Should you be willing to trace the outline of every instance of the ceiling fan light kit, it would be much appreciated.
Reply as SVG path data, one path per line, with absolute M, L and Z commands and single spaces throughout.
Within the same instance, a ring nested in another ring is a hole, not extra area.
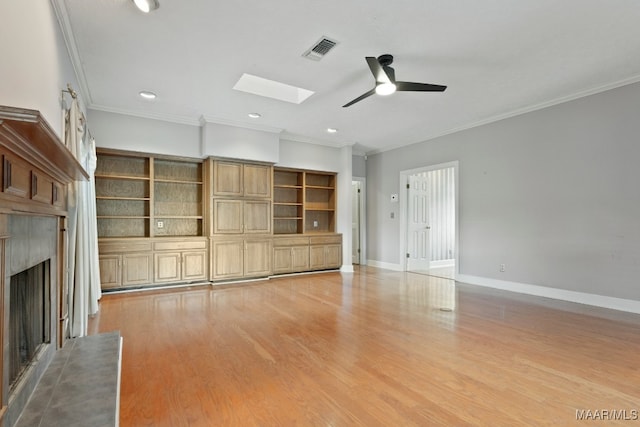
M 395 81 L 395 70 L 390 66 L 393 62 L 393 56 L 388 54 L 377 57 L 364 57 L 376 81 L 376 86 L 371 90 L 342 106 L 348 107 L 374 94 L 386 96 L 392 94 L 397 91 L 438 92 L 443 92 L 447 86 L 422 83 Z
M 396 90 L 397 89 L 395 84 L 391 83 L 381 83 L 376 86 L 375 90 L 377 95 L 385 96 L 393 94 Z
M 148 13 L 159 8 L 159 4 L 158 0 L 133 0 L 134 3 L 139 10 L 145 13 Z

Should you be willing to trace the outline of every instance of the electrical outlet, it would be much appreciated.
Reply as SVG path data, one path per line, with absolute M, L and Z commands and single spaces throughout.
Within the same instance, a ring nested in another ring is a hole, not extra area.
M 506 268 L 505 264 L 500 264 L 500 270 L 498 271 L 502 272 L 505 272 Z
M 314 220 L 313 223 L 313 227 L 316 228 L 317 228 L 319 224 L 317 220 Z
M 162 229 L 164 226 L 164 222 L 162 221 L 157 221 L 157 227 L 158 229 Z

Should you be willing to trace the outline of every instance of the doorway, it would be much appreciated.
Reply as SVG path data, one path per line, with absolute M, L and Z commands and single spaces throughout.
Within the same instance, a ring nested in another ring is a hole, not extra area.
M 457 259 L 457 244 L 458 240 L 457 225 L 457 178 L 458 162 L 442 164 L 401 172 L 401 183 L 405 188 L 404 203 L 401 203 L 401 237 L 405 238 L 401 243 L 403 265 L 405 271 L 451 279 L 455 279 L 458 270 Z
M 366 265 L 366 237 L 365 192 L 365 178 L 358 178 L 354 177 L 352 180 L 352 263 L 355 265 Z

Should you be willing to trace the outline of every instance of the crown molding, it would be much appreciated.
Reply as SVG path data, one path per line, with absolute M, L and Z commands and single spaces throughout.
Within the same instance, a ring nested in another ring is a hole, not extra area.
M 573 94 L 561 97 L 548 101 L 518 109 L 464 125 L 433 135 L 419 141 L 411 143 L 393 145 L 382 149 L 369 151 L 367 155 L 373 155 L 425 142 L 448 135 L 514 117 L 554 106 L 601 93 L 628 85 L 640 82 L 640 75 L 636 75 L 628 78 L 587 89 Z
M 199 118 L 199 123 L 202 125 L 209 123 L 219 124 L 224 125 L 248 129 L 272 133 L 282 134 L 283 130 L 284 129 L 275 127 L 253 123 L 249 123 L 236 120 L 215 117 L 203 115 Z
M 74 72 L 79 85 L 78 89 L 87 108 L 93 103 L 91 95 L 84 70 L 74 34 L 71 26 L 69 17 L 64 0 L 51 0 L 52 5 L 60 26 Z
M 142 112 L 110 107 L 96 104 L 92 104 L 87 107 L 93 110 L 137 117 L 168 122 L 193 126 L 200 126 L 200 121 L 195 118 L 175 115 L 158 113 L 145 111 L 146 112 Z

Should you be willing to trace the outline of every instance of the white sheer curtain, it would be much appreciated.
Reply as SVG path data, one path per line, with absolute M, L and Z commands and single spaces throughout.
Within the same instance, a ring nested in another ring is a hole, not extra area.
M 97 239 L 97 226 L 95 198 L 95 185 L 94 174 L 96 165 L 95 142 L 88 134 L 84 117 L 79 108 L 78 101 L 74 98 L 67 114 L 65 139 L 68 147 L 90 176 L 88 181 L 76 181 L 70 184 L 68 194 L 68 238 L 67 275 L 69 290 L 69 311 L 70 329 L 69 333 L 71 337 L 79 337 L 87 334 L 88 316 L 94 314 L 98 311 L 98 301 L 101 296 Z

